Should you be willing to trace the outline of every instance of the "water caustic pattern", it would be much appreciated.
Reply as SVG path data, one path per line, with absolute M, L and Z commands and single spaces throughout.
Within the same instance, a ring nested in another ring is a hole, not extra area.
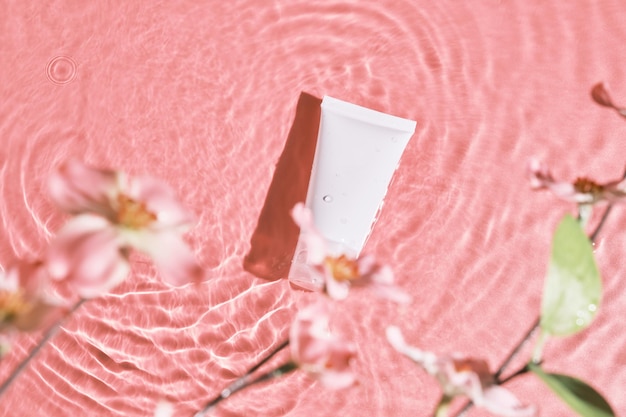
M 159 399 L 173 401 L 180 416 L 191 414 L 284 339 L 303 294 L 291 289 L 285 279 L 264 280 L 242 268 L 302 91 L 320 98 L 325 94 L 419 122 L 366 249 L 394 267 L 398 282 L 415 300 L 408 308 L 357 297 L 346 302 L 332 324 L 344 336 L 358 342 L 358 386 L 347 391 L 331 392 L 299 373 L 236 395 L 215 410 L 215 416 L 429 416 L 441 393 L 428 376 L 391 349 L 383 336 L 386 325 L 400 325 L 407 339 L 427 350 L 487 357 L 495 367 L 533 321 L 539 309 L 551 233 L 562 213 L 571 207 L 529 189 L 524 167 L 532 154 L 553 162 L 563 177 L 583 175 L 607 181 L 619 174 L 624 166 L 626 123 L 591 102 L 588 90 L 599 80 L 609 84 L 614 97 L 626 102 L 625 9 L 619 0 L 598 2 L 486 1 L 474 2 L 405 0 L 373 1 L 267 1 L 83 2 L 59 0 L 45 3 L 8 0 L 0 3 L 0 138 L 0 218 L 2 222 L 0 261 L 4 266 L 14 257 L 38 257 L 64 220 L 45 195 L 45 181 L 52 168 L 69 158 L 164 178 L 198 217 L 188 237 L 208 277 L 199 288 L 167 288 L 150 265 L 137 258 L 131 278 L 109 295 L 84 304 L 0 400 L 0 416 L 48 415 L 151 416 Z M 598 387 L 617 411 L 626 409 L 625 333 L 616 320 L 626 308 L 622 236 L 626 215 L 615 209 L 597 248 L 607 294 L 594 325 L 580 336 L 548 344 L 545 355 L 552 370 L 573 373 Z M 510 385 L 523 402 L 539 401 L 543 416 L 567 416 L 570 411 L 537 383 L 521 379 Z M 4 379 L 41 335 L 21 336 L 14 351 L 3 360 L 0 375 Z

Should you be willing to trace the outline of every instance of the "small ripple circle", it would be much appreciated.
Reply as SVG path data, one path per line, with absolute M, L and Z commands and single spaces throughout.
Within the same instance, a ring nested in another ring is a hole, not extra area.
M 76 74 L 76 64 L 74 60 L 67 56 L 56 56 L 50 60 L 46 68 L 47 77 L 52 82 L 56 84 L 66 84 L 72 81 Z

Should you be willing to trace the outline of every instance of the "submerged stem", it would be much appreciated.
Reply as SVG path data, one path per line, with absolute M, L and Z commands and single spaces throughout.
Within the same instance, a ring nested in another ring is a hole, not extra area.
M 527 373 L 530 369 L 528 363 L 504 379 L 500 379 L 496 378 L 496 384 L 501 385 L 519 376 Z M 473 407 L 474 404 L 470 399 L 463 407 L 454 417 L 462 417 L 466 415 L 469 410 Z
M 540 317 L 538 317 L 520 341 L 505 359 L 494 375 L 494 379 L 498 382 L 501 375 L 508 366 L 517 356 L 521 350 L 529 341 L 535 333 L 539 327 L 540 323 Z
M 592 244 L 595 243 L 595 242 L 609 215 L 613 207 L 612 203 L 607 206 L 607 207 L 595 230 L 592 233 L 589 238 Z
M 505 359 L 497 370 L 494 375 L 495 384 L 502 384 L 526 372 L 526 366 L 522 369 L 525 371 L 519 370 L 507 378 L 501 380 L 500 378 L 502 374 L 508 366 L 518 355 L 524 346 L 528 343 L 539 327 L 540 323 L 540 317 L 538 317 L 523 337 Z M 454 417 L 463 417 L 472 407 L 474 405 L 472 401 L 468 401 L 460 411 Z
M 596 240 L 608 217 L 613 207 L 613 203 L 609 203 L 601 219 L 593 233 L 590 236 L 590 240 L 592 244 L 595 243 Z M 621 180 L 626 180 L 626 168 L 625 168 L 622 175 Z
M 499 381 L 499 385 L 504 384 L 509 381 L 513 379 L 530 371 L 530 369 L 529 364 L 526 364 L 515 372 L 507 377 Z M 541 360 L 540 362 L 536 362 L 537 365 L 541 364 Z
M 216 397 L 208 403 L 206 404 L 204 408 L 196 413 L 193 417 L 201 417 L 211 410 L 221 401 L 229 397 L 236 392 L 257 383 L 261 382 L 281 376 L 296 369 L 297 365 L 291 361 L 284 364 L 275 369 L 260 376 L 254 379 L 251 379 L 251 375 L 279 352 L 289 345 L 289 340 L 287 339 L 273 350 L 258 363 L 251 368 L 242 376 L 233 382 Z
M 0 386 L 0 398 L 15 380 L 25 369 L 30 362 L 39 352 L 45 345 L 57 332 L 63 323 L 87 300 L 85 299 L 81 299 L 74 304 L 70 310 L 57 321 L 51 325 L 37 345 L 33 348 L 26 358 L 23 359 L 4 382 Z
M 538 316 L 530 329 L 503 362 L 494 375 L 494 377 L 497 383 L 501 383 L 500 376 L 510 363 L 518 354 L 522 348 L 531 338 L 539 327 L 542 318 Z M 612 208 L 612 204 L 610 204 L 604 213 L 602 218 L 593 233 L 589 237 L 589 241 L 593 244 L 602 228 Z M 539 346 L 535 353 L 533 360 L 536 362 L 540 360 L 537 356 L 537 352 L 540 351 L 541 346 Z M 507 381 L 511 379 L 511 377 L 507 377 Z M 542 340 L 540 344 L 542 345 L 544 340 Z M 624 175 L 626 178 L 626 170 Z M 519 373 L 517 373 L 512 376 L 515 376 Z
M 294 361 L 290 361 L 272 370 L 263 374 L 254 379 L 250 379 L 251 375 L 247 374 L 237 380 L 225 389 L 215 398 L 205 405 L 203 409 L 194 414 L 194 417 L 201 417 L 213 409 L 222 401 L 228 398 L 236 392 L 255 384 L 270 380 L 284 375 L 297 369 L 298 365 Z
M 246 375 L 250 375 L 251 374 L 257 370 L 264 364 L 277 354 L 279 352 L 288 346 L 290 342 L 288 338 L 287 340 L 284 341 L 267 355 L 258 363 L 256 365 L 249 369 Z
M 541 320 L 540 316 L 535 319 L 533 324 L 518 344 L 514 348 L 494 374 L 494 379 L 496 384 L 500 385 L 528 372 L 528 365 L 526 365 L 504 379 L 501 379 L 502 374 L 514 359 L 533 336 L 540 326 Z M 589 241 L 594 244 L 608 217 L 614 204 L 609 204 L 596 228 L 589 237 Z M 546 338 L 542 338 L 535 350 L 532 360 L 535 362 L 541 362 L 539 355 Z M 473 406 L 473 401 L 468 401 L 464 406 L 454 417 L 463 417 Z M 626 169 L 624 172 L 623 179 L 626 179 Z

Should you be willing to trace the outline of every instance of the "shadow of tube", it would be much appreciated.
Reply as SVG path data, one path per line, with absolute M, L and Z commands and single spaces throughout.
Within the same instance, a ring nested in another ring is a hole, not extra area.
M 322 100 L 302 91 L 299 98 L 293 123 L 284 148 L 279 160 L 254 232 L 251 238 L 251 248 L 243 262 L 244 269 L 257 277 L 273 280 L 288 276 L 299 235 L 299 229 L 291 219 L 290 211 L 297 202 L 305 202 L 316 148 Z

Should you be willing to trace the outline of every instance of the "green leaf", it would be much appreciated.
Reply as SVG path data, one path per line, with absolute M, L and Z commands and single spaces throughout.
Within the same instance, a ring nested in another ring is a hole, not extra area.
M 562 219 L 555 232 L 553 239 L 552 252 L 547 274 L 541 309 L 541 328 L 545 333 L 556 336 L 564 336 L 573 334 L 586 328 L 594 318 L 600 302 L 602 285 L 591 244 L 578 222 L 569 214 Z
M 579 379 L 564 375 L 551 373 L 547 373 L 539 366 L 532 363 L 528 365 L 530 370 L 534 373 L 555 393 L 567 404 L 580 415 L 584 417 L 615 417 L 613 410 L 606 400 L 594 389 Z

